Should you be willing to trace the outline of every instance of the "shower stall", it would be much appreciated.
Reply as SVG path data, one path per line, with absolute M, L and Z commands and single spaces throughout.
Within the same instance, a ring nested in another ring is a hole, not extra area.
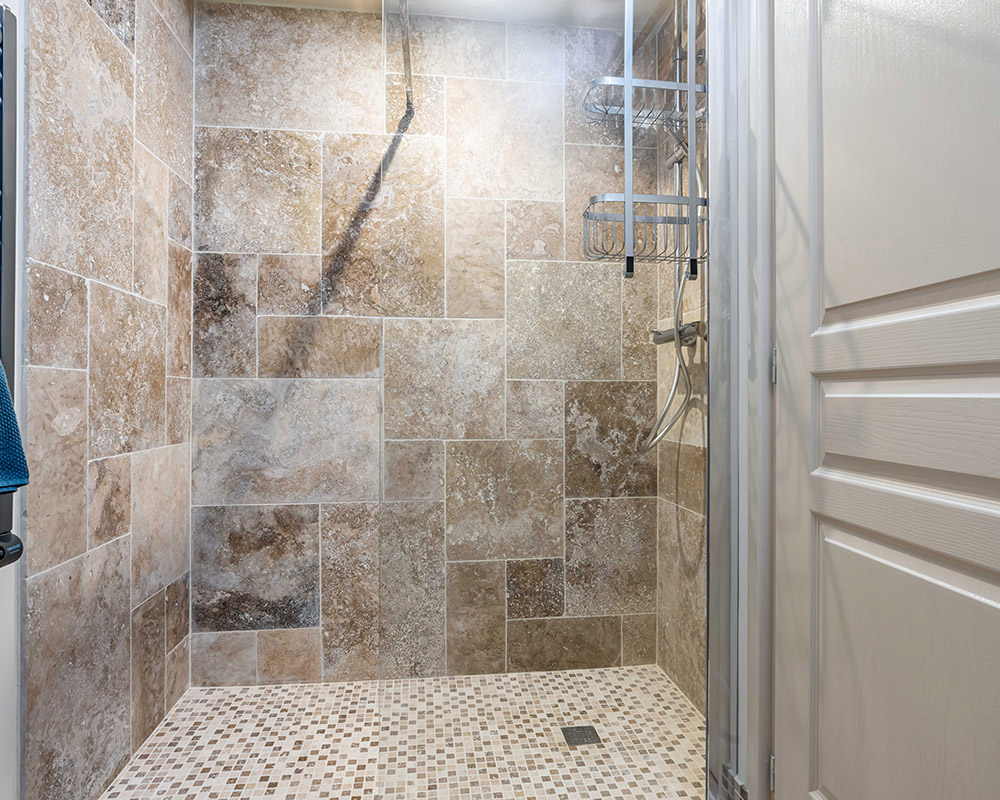
M 707 760 L 708 712 L 730 707 L 727 648 L 721 673 L 709 680 L 708 375 L 710 332 L 709 58 L 703 0 L 602 0 L 590 3 L 446 0 L 318 0 L 268 3 L 138 0 L 133 4 L 31 0 L 30 22 L 25 383 L 32 482 L 26 498 L 24 798 L 394 798 L 739 797 L 727 754 Z M 711 602 L 729 603 L 725 585 Z

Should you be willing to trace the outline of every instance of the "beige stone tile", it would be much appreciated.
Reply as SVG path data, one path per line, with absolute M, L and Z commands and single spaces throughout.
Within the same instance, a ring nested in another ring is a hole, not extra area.
M 566 29 L 565 40 L 565 80 L 564 95 L 565 117 L 565 139 L 567 143 L 614 145 L 623 145 L 623 130 L 612 123 L 593 125 L 586 117 L 582 104 L 592 80 L 601 76 L 622 76 L 621 61 L 622 35 L 619 31 L 603 29 L 571 27 Z M 612 189 L 601 191 L 622 191 Z
M 168 375 L 190 377 L 192 356 L 192 312 L 193 308 L 192 269 L 192 254 L 186 248 L 170 241 L 168 247 L 167 347 L 167 362 L 166 367 Z
M 707 540 L 705 518 L 661 499 L 659 516 L 658 579 L 657 609 L 658 613 L 657 663 L 703 713 L 705 708 L 707 656 Z
M 191 595 L 193 629 L 199 631 L 251 630 L 313 627 L 319 624 L 319 508 L 315 505 L 264 506 L 199 506 L 192 510 L 191 552 L 193 565 Z
M 131 486 L 132 490 L 131 518 L 132 522 L 132 598 L 134 606 L 190 571 L 190 518 L 189 445 L 177 445 L 132 454 Z
M 622 347 L 623 377 L 627 380 L 655 380 L 657 371 L 657 346 L 652 344 L 650 331 L 657 328 L 657 264 L 635 264 L 634 277 L 623 280 L 623 310 Z
M 565 573 L 564 560 L 560 558 L 548 559 L 512 560 L 506 562 L 507 617 L 511 619 L 550 617 L 559 617 L 563 615 Z
M 193 377 L 251 377 L 257 374 L 256 308 L 257 282 L 257 266 L 255 256 L 211 253 L 200 253 L 195 256 L 193 289 L 194 297 L 193 322 Z
M 157 303 L 166 304 L 168 267 L 167 239 L 169 176 L 168 168 L 141 144 L 137 144 L 135 150 L 134 183 L 134 250 L 133 291 Z
M 385 500 L 444 500 L 445 449 L 443 441 L 385 441 L 383 458 L 385 474 L 384 494 Z
M 559 201 L 563 199 L 563 155 L 562 114 L 559 105 L 560 90 L 557 85 L 454 78 L 448 80 L 446 107 L 447 131 L 447 181 L 449 196 Z
M 69 273 L 32 262 L 28 268 L 28 362 L 33 365 L 85 369 L 87 365 L 87 288 L 85 279 Z
M 438 137 L 403 137 L 327 134 L 324 138 L 323 243 L 323 296 L 325 313 L 396 316 L 441 316 L 444 312 L 444 142 Z M 391 154 L 391 165 L 383 172 L 382 164 Z
M 557 202 L 527 201 L 508 201 L 506 205 L 506 257 L 510 259 L 529 260 L 562 260 L 564 256 L 564 204 Z
M 562 555 L 562 506 L 563 498 L 562 465 L 563 448 L 560 441 L 480 441 L 447 443 L 446 489 L 448 554 L 449 560 L 469 560 L 542 557 Z
M 203 380 L 194 385 L 192 482 L 195 504 L 242 503 L 336 502 L 378 499 L 379 489 L 379 391 L 378 380 Z
M 381 506 L 377 503 L 348 503 L 322 506 L 321 516 L 322 622 L 323 644 L 323 679 L 327 681 L 370 680 L 377 678 L 379 673 L 379 548 Z
M 322 268 L 320 255 L 260 255 L 258 262 L 258 287 L 257 314 L 301 314 L 312 315 L 321 313 L 320 282 Z
M 505 23 L 411 14 L 411 56 L 413 73 L 456 77 L 461 76 L 500 79 L 505 78 L 506 42 L 505 44 Z M 402 39 L 399 14 L 389 14 L 386 18 L 385 48 L 386 68 L 388 72 L 403 73 L 402 51 L 397 43 Z
M 135 103 L 136 137 L 178 174 L 185 177 L 191 174 L 192 160 L 193 93 L 194 89 L 193 63 L 191 57 L 164 22 L 150 0 L 138 0 L 136 10 L 136 54 Z
M 195 133 L 195 240 L 197 249 L 224 252 L 320 253 L 321 168 L 320 135 L 287 131 L 232 128 L 198 127 Z
M 656 664 L 656 623 L 657 617 L 655 613 L 644 614 L 626 615 L 622 617 L 622 658 L 624 666 Z
M 319 627 L 305 629 L 281 629 L 261 631 L 258 634 L 258 684 L 318 683 L 321 679 L 321 639 Z
M 194 14 L 195 0 L 152 0 L 166 23 L 189 54 L 193 54 Z
M 189 637 L 167 654 L 165 674 L 165 703 L 168 714 L 191 685 L 190 674 L 190 637 Z
M 32 367 L 28 369 L 28 408 L 26 454 L 31 481 L 27 489 L 28 522 L 26 547 L 28 572 L 34 574 L 81 554 L 87 549 L 86 469 L 87 449 L 86 418 L 86 372 Z
M 443 136 L 445 132 L 445 79 L 440 77 L 413 75 L 412 93 L 413 113 L 410 119 L 406 122 L 406 85 L 405 76 L 401 74 L 386 74 L 386 85 L 385 133 L 392 134 L 405 128 L 405 133 L 412 135 L 434 135 Z
M 507 374 L 509 378 L 554 379 L 614 379 L 621 376 L 621 278 L 619 268 L 612 264 L 588 263 L 510 262 L 507 268 Z
M 92 11 L 76 0 L 40 0 L 31 4 L 30 19 L 31 35 L 28 65 L 28 138 L 31 143 L 28 174 L 28 255 L 36 260 L 128 288 L 132 285 L 132 251 L 133 74 L 131 55 Z M 99 103 L 92 98 L 99 85 Z
M 508 439 L 559 439 L 563 438 L 564 418 L 564 384 L 558 381 L 533 381 L 507 381 L 506 404 L 506 435 Z
M 171 171 L 169 181 L 168 210 L 168 234 L 169 238 L 188 249 L 192 247 L 193 190 L 187 181 Z
M 386 320 L 384 331 L 385 375 L 385 438 L 404 439 L 445 439 L 500 438 L 503 434 L 504 403 L 503 320 Z
M 504 248 L 504 201 L 489 199 L 451 199 L 447 201 L 446 230 L 447 315 L 451 317 L 500 318 L 504 316 L 505 263 Z
M 641 453 L 641 446 L 655 413 L 655 385 L 651 382 L 571 382 L 566 385 L 566 492 L 568 497 L 654 496 L 656 492 L 656 453 Z
M 127 454 L 91 462 L 88 466 L 88 534 L 90 547 L 95 547 L 130 533 L 131 525 L 131 456 Z
M 538 81 L 562 84 L 564 68 L 564 43 L 565 29 L 559 26 L 508 23 L 507 28 L 507 79 L 517 81 Z
M 382 321 L 375 318 L 284 316 L 267 316 L 258 318 L 258 342 L 259 376 L 281 378 L 304 377 L 308 378 L 381 377 L 381 353 Z
M 702 515 L 706 514 L 707 472 L 707 450 L 701 446 L 672 441 L 666 439 L 657 444 L 658 470 L 658 496 L 691 511 Z
M 131 642 L 132 646 L 131 669 L 131 734 L 133 751 L 138 749 L 159 723 L 165 714 L 165 638 L 164 597 L 162 590 L 131 611 Z
M 579 616 L 606 614 L 650 613 L 655 611 L 656 587 L 656 534 L 657 518 L 655 498 L 611 498 L 591 500 L 566 500 L 566 610 L 568 615 Z
M 185 638 L 190 635 L 190 573 L 186 573 L 165 588 L 165 616 L 166 648 L 168 652 L 180 645 Z
M 173 445 L 186 443 L 190 441 L 191 410 L 191 380 L 187 378 L 178 378 L 168 377 L 166 385 L 166 445 Z
M 326 10 L 267 7 L 257 5 L 200 3 L 197 7 L 197 122 L 203 125 L 366 132 L 380 132 L 383 124 L 383 95 L 381 46 L 382 26 L 380 15 Z
M 505 671 L 505 626 L 506 622 L 504 564 L 498 561 L 487 562 L 451 563 L 447 564 L 447 672 L 452 675 L 493 674 Z
M 401 502 L 383 504 L 380 522 L 380 572 L 379 647 L 380 677 L 387 678 L 422 677 L 444 674 L 445 666 L 445 604 L 444 511 L 442 502 Z
M 136 0 L 87 0 L 88 3 L 124 45 L 130 49 L 134 49 L 135 25 L 135 8 Z
M 251 631 L 234 631 L 236 632 L 196 633 L 191 635 L 191 686 L 250 686 L 257 684 L 257 670 L 256 633 Z
M 25 789 L 27 798 L 90 798 L 98 796 L 129 759 L 130 669 L 129 539 L 122 538 L 26 581 L 25 681 L 26 685 Z
M 163 307 L 99 284 L 91 284 L 89 320 L 89 402 L 90 458 L 97 458 L 164 444 L 165 404 L 165 343 L 166 313 Z
M 507 627 L 507 668 L 509 672 L 521 672 L 560 669 L 587 669 L 617 666 L 620 662 L 621 617 L 607 617 L 510 620 Z

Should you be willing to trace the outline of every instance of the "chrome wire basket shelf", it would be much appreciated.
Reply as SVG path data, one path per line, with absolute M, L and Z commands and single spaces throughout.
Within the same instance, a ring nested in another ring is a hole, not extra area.
M 669 130 L 682 133 L 689 124 L 689 113 L 677 99 L 688 93 L 689 85 L 670 82 L 634 79 L 632 83 L 632 125 L 637 130 Z M 587 120 L 596 125 L 606 125 L 623 128 L 626 111 L 625 92 L 625 78 L 605 76 L 593 79 L 584 100 L 583 107 Z M 696 126 L 704 127 L 706 120 L 705 107 L 696 109 Z M 704 91 L 704 86 L 697 85 L 696 91 Z
M 708 216 L 707 199 L 695 198 L 696 212 L 693 227 L 688 211 L 690 200 L 685 196 L 653 195 L 637 194 L 633 196 L 633 256 L 638 261 L 667 262 L 688 261 L 693 257 L 702 260 L 708 257 Z M 628 256 L 625 232 L 625 195 L 621 193 L 605 193 L 591 197 L 584 215 L 584 254 L 588 260 L 623 260 Z M 696 254 L 691 253 L 690 241 L 692 227 L 696 228 Z

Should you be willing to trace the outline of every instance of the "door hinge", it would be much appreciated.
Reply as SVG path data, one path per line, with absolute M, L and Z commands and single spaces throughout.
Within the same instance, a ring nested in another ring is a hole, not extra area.
M 771 383 L 776 385 L 777 381 L 777 351 L 776 347 L 772 347 L 771 352 L 771 361 L 770 365 L 771 369 Z
M 775 792 L 775 758 L 772 754 L 769 759 L 769 788 L 771 792 Z

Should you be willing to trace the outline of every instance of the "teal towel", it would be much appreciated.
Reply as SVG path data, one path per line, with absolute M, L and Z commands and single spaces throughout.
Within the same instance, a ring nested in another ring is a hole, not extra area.
M 15 492 L 19 487 L 29 484 L 29 475 L 17 420 L 4 369 L 0 368 L 0 441 L 0 494 Z

